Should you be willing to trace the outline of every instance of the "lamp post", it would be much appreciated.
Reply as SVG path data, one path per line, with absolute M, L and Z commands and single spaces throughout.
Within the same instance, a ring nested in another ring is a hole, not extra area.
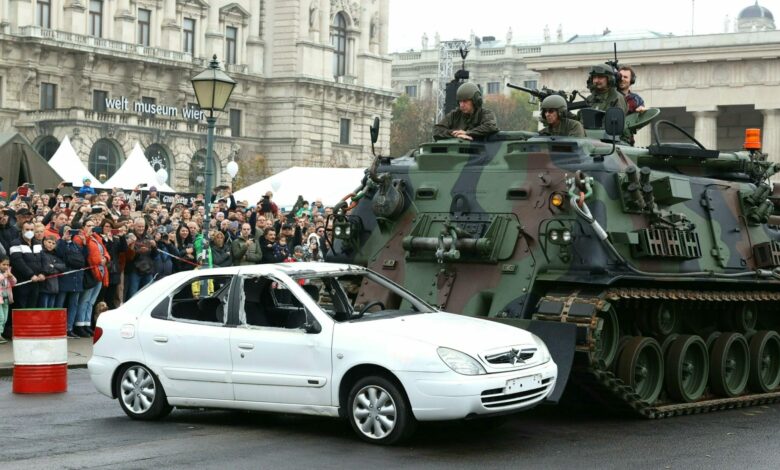
M 201 250 L 202 256 L 207 257 L 208 237 L 210 222 L 211 185 L 210 173 L 213 151 L 214 131 L 216 123 L 215 112 L 223 111 L 235 86 L 236 82 L 219 68 L 219 63 L 215 54 L 210 62 L 209 67 L 191 79 L 192 84 L 199 107 L 202 111 L 208 111 L 207 122 L 208 126 L 207 143 L 207 150 L 205 166 L 205 189 L 204 193 L 206 209 L 202 231 L 202 245 Z

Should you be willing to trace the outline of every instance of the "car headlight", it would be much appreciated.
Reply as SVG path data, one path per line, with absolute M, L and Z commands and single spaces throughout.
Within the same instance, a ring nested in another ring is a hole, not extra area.
M 537 351 L 539 355 L 539 359 L 540 363 L 544 363 L 548 362 L 551 358 L 549 351 L 546 345 L 542 339 L 532 333 L 531 335 L 537 347 Z
M 484 367 L 472 357 L 462 352 L 444 347 L 439 347 L 437 350 L 438 355 L 445 364 L 455 372 L 465 375 L 479 375 L 486 374 Z

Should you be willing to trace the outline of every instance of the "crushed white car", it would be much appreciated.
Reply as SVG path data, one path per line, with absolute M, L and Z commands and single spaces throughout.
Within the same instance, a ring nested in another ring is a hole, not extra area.
M 346 418 L 363 441 L 393 445 L 412 435 L 418 421 L 451 420 L 506 414 L 531 408 L 546 399 L 555 389 L 557 368 L 542 340 L 529 332 L 495 322 L 438 311 L 398 285 L 380 275 L 362 267 L 324 263 L 289 263 L 189 271 L 172 275 L 151 284 L 119 308 L 102 314 L 98 320 L 89 372 L 98 392 L 117 400 L 125 413 L 133 419 L 150 420 L 165 417 L 173 407 L 207 407 L 321 415 Z

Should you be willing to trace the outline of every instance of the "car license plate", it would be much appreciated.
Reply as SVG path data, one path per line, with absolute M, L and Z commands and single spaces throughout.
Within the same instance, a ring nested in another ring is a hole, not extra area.
M 542 378 L 541 374 L 534 374 L 536 375 L 507 380 L 504 390 L 504 394 L 512 394 L 534 389 L 539 388 L 542 384 Z

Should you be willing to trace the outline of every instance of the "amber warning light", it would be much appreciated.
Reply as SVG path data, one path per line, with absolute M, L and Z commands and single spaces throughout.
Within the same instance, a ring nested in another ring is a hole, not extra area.
M 750 128 L 745 130 L 745 137 L 744 148 L 747 150 L 761 150 L 761 130 L 757 128 Z

